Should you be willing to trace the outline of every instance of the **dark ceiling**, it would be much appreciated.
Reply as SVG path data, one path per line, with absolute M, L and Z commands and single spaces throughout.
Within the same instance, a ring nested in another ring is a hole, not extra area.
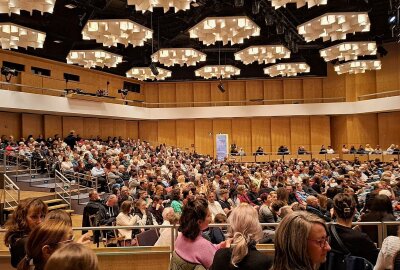
M 174 13 L 172 8 L 169 12 L 164 13 L 162 8 L 155 8 L 153 13 L 149 12 L 144 13 L 135 11 L 134 6 L 127 6 L 127 0 L 57 0 L 53 14 L 46 13 L 42 16 L 39 12 L 34 11 L 32 15 L 28 12 L 21 11 L 21 15 L 13 14 L 9 18 L 8 14 L 0 14 L 0 21 L 4 22 L 9 21 L 28 27 L 46 32 L 47 36 L 43 49 L 19 49 L 20 52 L 64 62 L 68 53 L 72 49 L 103 49 L 124 56 L 124 61 L 115 68 L 98 69 L 107 72 L 124 76 L 126 71 L 133 67 L 149 66 L 152 49 L 151 40 L 142 47 L 137 47 L 118 45 L 117 47 L 105 48 L 94 41 L 82 41 L 81 31 L 88 19 L 105 19 L 128 18 L 149 28 L 153 25 L 154 35 L 154 51 L 160 48 L 181 47 L 191 47 L 207 53 L 207 62 L 199 64 L 195 67 L 181 67 L 177 66 L 168 68 L 174 72 L 170 81 L 195 79 L 194 70 L 207 64 L 218 64 L 219 50 L 222 64 L 232 64 L 241 69 L 241 74 L 238 78 L 264 78 L 263 69 L 266 65 L 251 64 L 247 66 L 238 61 L 234 61 L 234 53 L 251 45 L 288 44 L 288 40 L 294 40 L 296 45 L 289 41 L 292 54 L 290 61 L 305 60 L 311 67 L 311 72 L 309 76 L 326 76 L 326 64 L 319 55 L 319 49 L 333 45 L 333 42 L 324 42 L 320 39 L 307 44 L 297 33 L 296 26 L 327 12 L 352 11 L 368 11 L 372 26 L 370 33 L 357 33 L 353 35 L 348 35 L 347 40 L 376 40 L 379 44 L 392 41 L 391 32 L 388 21 L 389 0 L 328 0 L 328 5 L 309 8 L 303 7 L 297 10 L 295 4 L 290 4 L 285 8 L 276 9 L 271 8 L 270 2 L 265 0 L 196 0 L 196 7 L 192 6 L 190 10 Z M 261 36 L 248 39 L 242 44 L 222 46 L 222 43 L 207 47 L 198 40 L 189 38 L 188 29 L 208 16 L 231 16 L 233 15 L 247 15 L 261 27 Z M 285 25 L 284 34 L 277 35 L 277 25 Z M 78 8 L 70 9 L 64 6 L 73 1 Z M 234 5 L 244 1 L 244 6 L 240 7 Z M 267 26 L 266 17 L 269 22 L 274 24 Z M 62 41 L 59 44 L 53 41 Z

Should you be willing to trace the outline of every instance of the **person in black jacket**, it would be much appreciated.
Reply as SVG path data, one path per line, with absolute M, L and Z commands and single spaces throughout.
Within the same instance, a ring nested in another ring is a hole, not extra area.
M 77 141 L 77 137 L 75 137 L 75 131 L 73 130 L 72 129 L 70 133 L 64 140 L 64 142 L 73 150 L 75 146 Z
M 308 196 L 306 200 L 307 203 L 306 210 L 307 211 L 311 213 L 316 215 L 327 222 L 330 222 L 331 220 L 330 216 L 327 214 L 322 212 L 320 207 L 318 198 L 314 196 Z
M 375 263 L 379 252 L 375 245 L 368 235 L 357 230 L 352 230 L 352 222 L 356 209 L 356 204 L 352 196 L 348 194 L 340 193 L 334 197 L 333 204 L 333 213 L 337 220 L 337 224 L 334 225 L 337 233 L 346 248 L 350 252 L 352 256 L 356 256 L 364 258 L 371 262 L 373 265 Z M 331 243 L 330 243 L 332 250 L 343 253 L 344 252 L 341 248 L 337 240 L 332 235 L 332 229 L 330 229 L 331 239 Z
M 258 213 L 253 207 L 247 204 L 241 204 L 233 210 L 228 219 L 229 226 L 228 229 L 229 236 L 232 237 L 232 244 L 230 248 L 222 248 L 217 251 L 214 257 L 210 270 L 217 270 L 232 269 L 239 270 L 244 269 L 248 270 L 269 269 L 272 265 L 272 258 L 260 252 L 256 248 L 256 243 L 262 238 L 262 229 L 258 219 Z
M 96 226 L 112 226 L 113 224 L 116 220 L 117 215 L 119 214 L 118 205 L 118 199 L 116 195 L 112 194 L 108 198 L 105 204 L 101 204 L 97 213 L 96 218 Z M 99 231 L 96 231 L 95 236 L 95 242 L 98 243 L 100 234 Z M 103 235 L 107 234 L 111 237 L 114 236 L 112 231 L 103 231 Z
M 97 214 L 102 204 L 98 192 L 94 190 L 93 190 L 89 192 L 89 201 L 85 207 L 84 208 L 83 212 L 82 227 L 89 227 L 92 225 L 90 221 L 90 217 Z M 84 234 L 88 231 L 84 230 L 81 232 Z

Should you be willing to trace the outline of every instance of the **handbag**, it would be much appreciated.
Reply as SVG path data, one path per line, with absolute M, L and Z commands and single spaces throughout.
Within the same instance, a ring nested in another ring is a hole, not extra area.
M 331 227 L 332 236 L 334 237 L 341 248 L 342 252 L 337 251 L 335 250 L 331 250 L 328 255 L 328 258 L 325 269 L 328 270 L 373 270 L 374 265 L 366 259 L 361 257 L 351 255 L 351 253 L 345 246 L 341 240 L 336 230 L 336 226 L 332 224 Z

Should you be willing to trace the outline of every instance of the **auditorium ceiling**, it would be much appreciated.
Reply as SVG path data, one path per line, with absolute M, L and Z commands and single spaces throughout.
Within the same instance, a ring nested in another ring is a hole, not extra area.
M 328 0 L 328 5 L 296 8 L 296 4 L 289 4 L 285 7 L 275 9 L 271 7 L 271 1 L 263 0 L 198 0 L 191 3 L 189 10 L 176 12 L 172 9 L 165 13 L 162 8 L 154 8 L 153 12 L 148 11 L 144 12 L 134 10 L 135 6 L 127 5 L 127 0 L 56 0 L 53 13 L 46 13 L 21 11 L 20 15 L 16 14 L 0 14 L 0 22 L 11 22 L 47 33 L 43 48 L 38 49 L 28 48 L 18 48 L 18 52 L 63 62 L 71 50 L 84 50 L 101 49 L 123 56 L 122 62 L 112 68 L 95 68 L 110 73 L 125 76 L 126 72 L 133 67 L 148 67 L 151 62 L 151 54 L 159 49 L 166 48 L 193 48 L 207 55 L 206 61 L 198 63 L 194 66 L 181 66 L 176 65 L 168 68 L 157 62 L 157 67 L 164 68 L 172 71 L 172 77 L 166 80 L 175 81 L 202 79 L 195 76 L 195 70 L 207 65 L 215 65 L 222 64 L 231 65 L 240 69 L 241 74 L 232 78 L 244 79 L 249 78 L 268 78 L 262 70 L 271 64 L 262 64 L 254 63 L 246 65 L 239 61 L 235 60 L 234 53 L 253 45 L 284 45 L 291 50 L 291 57 L 277 62 L 306 62 L 311 68 L 310 73 L 302 76 L 326 76 L 326 64 L 319 54 L 319 50 L 339 43 L 344 41 L 324 41 L 320 38 L 307 43 L 302 36 L 298 34 L 297 26 L 314 18 L 329 12 L 368 12 L 371 25 L 370 32 L 348 34 L 346 41 L 376 41 L 378 46 L 393 41 L 392 34 L 388 20 L 388 12 L 390 8 L 389 0 Z M 221 17 L 224 16 L 247 16 L 261 28 L 259 36 L 247 39 L 241 44 L 229 44 L 224 45 L 220 42 L 207 46 L 197 39 L 189 37 L 189 29 L 207 17 Z M 82 31 L 87 21 L 95 19 L 129 19 L 148 28 L 153 30 L 153 40 L 146 40 L 143 46 L 121 45 L 106 47 L 96 41 L 82 39 Z M 377 54 L 386 52 L 380 46 Z

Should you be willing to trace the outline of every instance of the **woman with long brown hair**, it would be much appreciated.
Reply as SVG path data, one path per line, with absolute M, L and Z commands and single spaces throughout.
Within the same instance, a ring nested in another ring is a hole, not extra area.
M 43 203 L 43 201 L 37 198 L 31 198 L 21 201 L 20 203 L 5 225 L 7 231 L 5 235 L 5 245 L 9 246 L 11 257 L 11 265 L 15 268 L 25 255 L 25 245 L 28 238 L 28 234 L 39 224 L 43 221 L 48 211 L 47 205 Z

